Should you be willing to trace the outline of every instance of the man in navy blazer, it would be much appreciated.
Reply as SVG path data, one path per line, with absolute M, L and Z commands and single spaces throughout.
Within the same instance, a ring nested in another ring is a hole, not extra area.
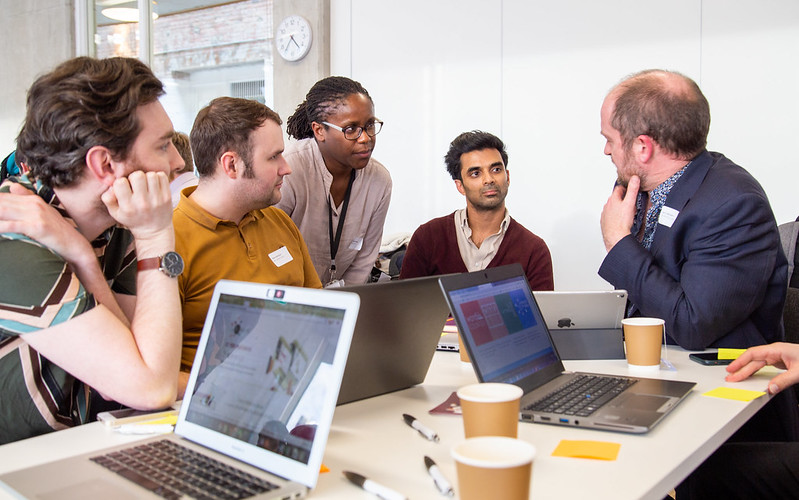
M 604 151 L 617 167 L 618 181 L 601 214 L 601 229 L 607 253 L 598 274 L 617 288 L 628 289 L 630 301 L 628 315 L 664 318 L 669 342 L 693 351 L 712 347 L 742 348 L 783 340 L 782 313 L 787 283 L 787 262 L 782 250 L 775 218 L 763 189 L 749 173 L 720 154 L 705 150 L 710 121 L 709 104 L 696 83 L 681 74 L 651 69 L 634 75 L 613 88 L 601 106 L 601 131 L 607 142 Z

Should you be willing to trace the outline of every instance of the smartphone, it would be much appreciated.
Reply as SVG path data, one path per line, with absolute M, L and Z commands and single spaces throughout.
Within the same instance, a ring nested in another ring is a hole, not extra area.
M 730 364 L 734 360 L 730 359 L 718 359 L 718 354 L 715 352 L 704 352 L 700 353 L 693 353 L 689 354 L 689 358 L 694 361 L 701 364 L 706 365 L 726 365 Z

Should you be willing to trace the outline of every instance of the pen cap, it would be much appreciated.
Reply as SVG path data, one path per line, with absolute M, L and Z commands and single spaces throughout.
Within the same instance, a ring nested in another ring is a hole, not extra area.
M 456 392 L 460 400 L 463 419 L 465 437 L 494 436 L 517 438 L 520 401 L 523 392 L 521 388 L 512 384 L 494 383 L 480 383 L 462 387 Z
M 500 498 L 504 500 L 526 500 L 530 497 L 532 466 L 536 451 L 534 446 L 524 441 L 505 437 L 486 436 L 471 438 L 453 447 L 451 452 L 456 464 L 459 496 L 461 500 L 474 500 L 490 498 Z

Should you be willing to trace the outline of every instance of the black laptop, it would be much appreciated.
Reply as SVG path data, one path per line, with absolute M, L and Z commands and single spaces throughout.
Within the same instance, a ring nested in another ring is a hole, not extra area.
M 361 303 L 350 350 L 342 381 L 337 404 L 343 404 L 411 387 L 424 381 L 433 357 L 444 325 L 449 315 L 449 308 L 438 283 L 438 277 L 433 276 L 344 287 L 339 290 L 358 293 Z

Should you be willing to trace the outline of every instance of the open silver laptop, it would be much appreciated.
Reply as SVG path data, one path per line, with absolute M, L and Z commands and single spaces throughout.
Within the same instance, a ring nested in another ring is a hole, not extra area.
M 621 321 L 624 317 L 627 299 L 627 290 L 605 290 L 603 291 L 533 291 L 533 295 L 538 305 L 555 344 L 562 359 L 625 359 Z
M 515 264 L 460 275 L 441 277 L 440 281 L 478 378 L 481 382 L 499 382 L 516 384 L 525 391 L 520 404 L 520 420 L 632 433 L 644 433 L 653 427 L 691 391 L 695 383 L 679 381 L 587 374 L 566 371 L 521 267 Z M 580 409 L 564 409 L 565 404 L 549 404 L 550 396 L 571 383 L 585 380 L 606 384 L 604 388 L 585 392 L 578 398 Z
M 349 293 L 222 280 L 215 288 L 174 433 L 1 475 L 5 487 L 26 498 L 58 499 L 123 498 L 224 498 L 225 494 L 257 498 L 302 498 L 316 485 L 358 310 L 359 296 Z M 179 482 L 194 467 L 206 475 L 192 488 Z M 163 454 L 166 464 L 147 467 L 146 461 Z M 188 465 L 175 466 L 178 453 L 188 457 Z
M 364 285 L 344 287 L 339 289 L 357 293 L 362 300 L 338 399 L 338 405 L 407 388 L 423 382 L 430 366 L 442 328 L 449 314 L 449 309 L 436 277 L 422 277 L 410 279 L 390 281 Z

